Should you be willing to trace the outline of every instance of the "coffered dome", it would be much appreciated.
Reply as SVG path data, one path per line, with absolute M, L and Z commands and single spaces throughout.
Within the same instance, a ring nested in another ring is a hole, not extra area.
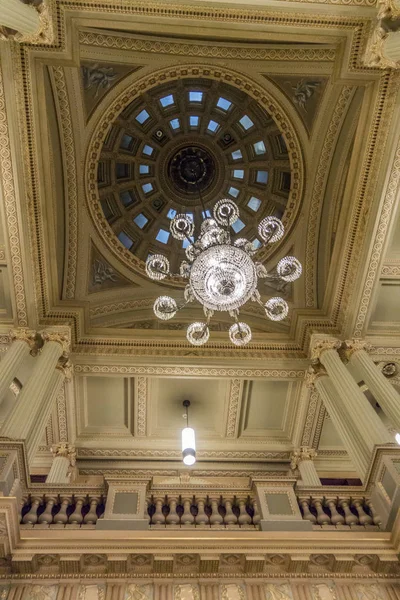
M 291 185 L 291 173 L 287 149 L 283 137 L 274 120 L 256 101 L 245 93 L 225 83 L 206 79 L 184 79 L 154 87 L 129 104 L 114 121 L 104 142 L 98 166 L 98 191 L 104 216 L 121 244 L 144 262 L 150 252 L 159 252 L 169 257 L 173 269 L 177 267 L 188 241 L 175 241 L 169 231 L 170 220 L 178 212 L 184 212 L 192 216 L 196 226 L 200 224 L 202 211 L 200 195 L 208 215 L 217 199 L 230 196 L 240 207 L 240 218 L 233 226 L 234 233 L 247 238 L 258 247 L 257 224 L 265 215 L 284 216 Z

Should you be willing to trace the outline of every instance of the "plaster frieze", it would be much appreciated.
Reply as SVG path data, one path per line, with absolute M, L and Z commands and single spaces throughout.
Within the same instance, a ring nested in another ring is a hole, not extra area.
M 265 378 L 280 379 L 290 379 L 299 380 L 304 378 L 305 372 L 303 369 L 268 369 L 246 368 L 224 367 L 209 367 L 186 365 L 179 366 L 157 365 L 112 365 L 92 363 L 75 363 L 74 370 L 75 375 L 98 374 L 114 374 L 152 376 L 167 376 L 174 377 L 178 376 L 209 377 Z

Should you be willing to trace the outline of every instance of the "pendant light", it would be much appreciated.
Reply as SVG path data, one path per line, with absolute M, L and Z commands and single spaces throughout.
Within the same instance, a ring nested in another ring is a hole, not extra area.
M 190 400 L 184 400 L 183 405 L 186 411 L 186 419 L 187 425 L 182 431 L 182 451 L 183 461 L 185 465 L 190 466 L 196 462 L 196 458 L 195 433 L 193 428 L 189 427 L 188 407 L 190 406 Z

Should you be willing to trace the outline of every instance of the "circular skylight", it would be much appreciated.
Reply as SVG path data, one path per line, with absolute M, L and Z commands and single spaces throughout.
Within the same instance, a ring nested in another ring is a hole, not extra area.
M 97 184 L 103 213 L 121 244 L 144 262 L 149 254 L 162 254 L 169 257 L 172 272 L 182 260 L 189 240 L 176 240 L 170 233 L 170 221 L 177 214 L 186 214 L 199 228 L 202 216 L 211 217 L 214 204 L 221 198 L 233 198 L 240 208 L 240 216 L 232 226 L 232 233 L 251 241 L 256 248 L 260 243 L 257 225 L 267 214 L 283 218 L 291 186 L 291 171 L 285 142 L 274 120 L 253 98 L 228 84 L 205 79 L 192 80 L 186 79 L 155 87 L 129 104 L 112 125 L 104 142 L 99 162 Z M 201 204 L 200 195 L 204 204 L 205 216 Z

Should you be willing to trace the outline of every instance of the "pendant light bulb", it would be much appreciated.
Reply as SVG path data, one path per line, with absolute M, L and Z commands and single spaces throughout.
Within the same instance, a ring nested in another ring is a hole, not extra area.
M 186 400 L 182 403 L 186 410 L 187 425 L 182 431 L 182 453 L 183 461 L 185 465 L 189 466 L 193 465 L 196 461 L 196 453 L 195 436 L 195 432 L 193 428 L 189 427 L 188 412 L 188 408 L 190 405 L 190 400 Z

